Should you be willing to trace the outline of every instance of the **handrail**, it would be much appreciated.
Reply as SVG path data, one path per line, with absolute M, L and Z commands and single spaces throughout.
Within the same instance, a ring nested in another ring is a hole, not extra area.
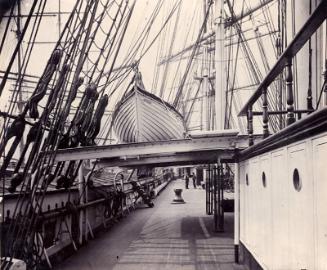
M 296 55 L 298 51 L 302 48 L 312 35 L 320 26 L 323 23 L 327 16 L 327 0 L 322 0 L 314 11 L 310 16 L 304 25 L 299 31 L 280 57 L 270 71 L 263 80 L 257 89 L 239 112 L 238 116 L 243 116 L 247 115 L 248 109 L 257 101 L 264 91 L 275 79 L 282 71 L 289 60 Z
M 246 160 L 255 156 L 258 156 L 285 146 L 294 143 L 298 142 L 305 139 L 310 138 L 327 131 L 327 106 L 321 109 L 314 112 L 308 116 L 288 126 L 280 131 L 261 141 L 239 152 L 238 157 L 240 161 Z

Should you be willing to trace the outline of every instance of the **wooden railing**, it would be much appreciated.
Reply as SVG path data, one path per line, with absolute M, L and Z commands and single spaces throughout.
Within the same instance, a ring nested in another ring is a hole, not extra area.
M 325 20 L 327 16 L 327 0 L 322 0 L 292 41 L 263 80 L 257 89 L 243 107 L 239 113 L 239 116 L 247 116 L 248 123 L 249 145 L 253 145 L 253 116 L 258 115 L 262 115 L 263 119 L 263 137 L 266 138 L 269 134 L 268 123 L 270 114 L 287 114 L 286 120 L 287 126 L 295 122 L 295 114 L 310 113 L 313 111 L 312 106 L 308 106 L 308 108 L 303 110 L 295 110 L 294 107 L 293 81 L 292 66 L 292 59 L 299 51 L 316 31 Z M 268 111 L 268 105 L 267 92 L 270 85 L 285 68 L 286 70 L 286 75 L 285 79 L 286 83 L 286 91 L 287 111 Z M 262 112 L 254 112 L 253 107 L 254 103 L 262 96 Z M 313 98 L 308 96 L 308 100 Z

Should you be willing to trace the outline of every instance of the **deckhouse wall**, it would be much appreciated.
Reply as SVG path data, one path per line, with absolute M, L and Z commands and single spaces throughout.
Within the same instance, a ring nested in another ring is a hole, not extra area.
M 240 239 L 242 244 L 263 269 L 327 269 L 327 213 L 326 209 L 327 201 L 327 131 L 314 137 L 308 138 L 245 160 L 240 163 Z M 296 169 L 300 178 L 297 177 Z

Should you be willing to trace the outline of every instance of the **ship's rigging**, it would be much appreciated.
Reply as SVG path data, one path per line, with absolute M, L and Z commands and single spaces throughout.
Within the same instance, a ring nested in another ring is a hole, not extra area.
M 164 1 L 157 1 L 142 31 L 136 36 L 132 37 L 133 42 L 123 55 L 122 49 L 135 9 L 136 1 L 114 0 L 90 1 L 76 1 L 64 25 L 59 31 L 60 35 L 44 68 L 42 75 L 38 76 L 30 74 L 32 53 L 35 53 L 40 26 L 45 20 L 46 0 L 34 0 L 28 10 L 28 14 L 24 22 L 20 21 L 21 12 L 20 1 L 10 9 L 5 22 L 3 17 L 1 23 L 3 36 L 0 47 L 1 55 L 9 43 L 11 23 L 15 20 L 17 41 L 5 69 L 1 71 L 0 92 L 5 99 L 11 93 L 9 106 L 0 112 L 3 119 L 0 151 L 2 160 L 1 167 L 1 175 L 5 174 L 20 142 L 24 142 L 14 167 L 10 187 L 3 186 L 3 190 L 14 192 L 19 188 L 19 196 L 13 216 L 19 213 L 19 217 L 10 224 L 8 233 L 11 237 L 7 252 L 10 256 L 23 258 L 32 266 L 39 263 L 42 251 L 36 250 L 35 242 L 45 193 L 50 186 L 69 189 L 76 184 L 76 177 L 83 162 L 54 162 L 57 149 L 108 143 L 111 136 L 111 112 L 106 114 L 106 109 L 125 95 L 126 84 L 130 83 L 135 66 L 141 65 L 145 56 L 156 44 L 159 48 L 156 57 L 158 65 L 152 83 L 152 89 L 157 89 L 159 98 L 172 103 L 185 118 L 189 131 L 199 129 L 213 130 L 215 128 L 214 91 L 217 86 L 213 73 L 219 64 L 215 62 L 215 40 L 213 12 L 213 1 L 209 1 L 204 7 L 200 25 L 193 34 L 192 45 L 186 46 L 190 30 L 185 36 L 185 40 L 181 51 L 173 54 L 182 12 L 182 1 L 178 1 L 170 7 L 159 28 L 153 34 L 153 26 L 159 13 L 163 10 Z M 225 67 L 226 78 L 225 101 L 226 107 L 223 125 L 227 128 L 239 128 L 242 132 L 246 129 L 244 120 L 235 118 L 243 103 L 241 90 L 257 86 L 271 67 L 271 62 L 268 58 L 278 58 L 287 44 L 286 21 L 286 1 L 259 1 L 258 5 L 252 7 L 248 1 L 243 1 L 241 6 L 228 0 L 223 11 L 228 18 L 225 22 Z M 272 85 L 267 95 L 269 109 L 286 110 L 286 103 L 282 84 L 283 74 Z M 276 132 L 285 125 L 285 116 L 269 115 L 270 132 Z M 203 67 L 198 80 L 194 82 L 193 73 Z M 309 78 L 309 104 L 312 97 L 311 77 Z M 278 19 L 273 19 L 271 7 L 278 11 Z M 21 99 L 25 90 L 29 94 L 27 102 Z M 19 248 L 22 242 L 27 242 L 24 249 Z M 9 87 L 9 83 L 13 78 L 15 83 Z M 259 107 L 267 101 L 258 101 Z M 14 72 L 13 65 L 17 63 L 18 67 Z M 244 75 L 238 76 L 243 67 Z M 293 33 L 295 33 L 295 25 L 292 21 Z M 170 46 L 164 46 L 166 38 Z M 184 57 L 190 51 L 186 62 Z M 100 120 L 106 115 L 105 122 Z M 299 97 L 295 92 L 295 101 Z M 246 35 L 253 31 L 253 36 Z M 43 153 L 51 153 L 48 157 Z M 168 78 L 173 82 L 169 85 Z M 171 63 L 178 58 L 178 62 Z M 268 32 L 260 32 L 264 29 Z

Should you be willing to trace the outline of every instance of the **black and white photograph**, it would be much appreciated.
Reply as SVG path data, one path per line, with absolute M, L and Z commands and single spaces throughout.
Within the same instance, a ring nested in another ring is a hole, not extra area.
M 327 270 L 327 0 L 0 0 L 0 270 Z

